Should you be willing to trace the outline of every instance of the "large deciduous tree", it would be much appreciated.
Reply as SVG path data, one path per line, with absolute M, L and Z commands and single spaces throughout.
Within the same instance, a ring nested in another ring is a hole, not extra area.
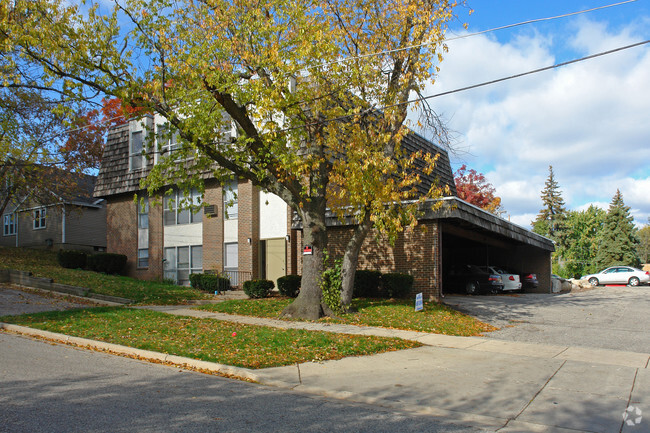
M 15 1 L 15 9 L 3 4 L 0 31 L 11 68 L 2 68 L 4 86 L 42 86 L 80 99 L 91 91 L 118 98 L 131 106 L 162 115 L 179 136 L 183 152 L 194 155 L 191 168 L 168 160 L 156 166 L 145 183 L 151 194 L 174 182 L 184 189 L 201 186 L 204 172 L 221 181 L 235 174 L 282 198 L 302 218 L 303 242 L 312 246 L 313 255 L 304 256 L 302 286 L 299 297 L 284 311 L 287 315 L 315 318 L 330 311 L 322 301 L 320 285 L 327 245 L 326 208 L 332 208 L 341 217 L 353 217 L 358 223 L 343 262 L 343 304 L 349 303 L 359 247 L 373 225 L 391 234 L 414 222 L 418 205 L 397 206 L 404 198 L 411 198 L 419 178 L 409 168 L 416 158 L 430 171 L 436 159 L 433 154 L 405 155 L 399 144 L 407 130 L 405 122 L 410 94 L 418 94 L 434 76 L 444 50 L 444 31 L 458 2 L 445 0 L 380 0 L 361 2 L 351 0 L 267 1 L 263 3 L 219 0 L 128 0 L 116 3 L 112 11 L 104 11 L 100 2 L 84 10 L 61 0 Z M 429 110 L 425 120 L 439 126 Z M 440 194 L 440 188 L 432 188 L 429 198 Z M 233 126 L 237 133 L 233 138 L 229 132 Z
M 454 174 L 454 179 L 458 197 L 491 213 L 498 214 L 501 210 L 501 198 L 495 195 L 496 191 L 493 185 L 487 179 L 484 174 L 478 172 L 474 169 L 468 169 L 464 163 Z
M 0 216 L 12 202 L 17 206 L 19 202 L 34 203 L 48 203 L 54 199 L 52 192 L 54 185 L 60 190 L 68 190 L 73 196 L 78 187 L 71 176 L 66 176 L 65 169 L 81 173 L 91 167 L 80 163 L 61 150 L 69 123 L 76 110 L 75 104 L 65 103 L 66 110 L 61 110 L 60 99 L 45 95 L 42 91 L 16 88 L 0 88 Z
M 602 268 L 615 265 L 639 266 L 640 262 L 637 250 L 639 242 L 636 234 L 637 230 L 633 222 L 633 218 L 630 214 L 630 208 L 624 204 L 623 198 L 621 192 L 617 189 L 607 212 L 604 225 L 599 237 L 599 248 L 595 258 L 595 263 L 598 268 Z

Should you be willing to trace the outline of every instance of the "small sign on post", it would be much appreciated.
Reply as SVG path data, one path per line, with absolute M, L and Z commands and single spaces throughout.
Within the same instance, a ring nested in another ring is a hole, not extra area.
M 422 311 L 423 309 L 423 295 L 420 291 L 420 293 L 416 294 L 415 303 L 415 311 Z
M 311 255 L 313 254 L 313 250 L 311 245 L 305 245 L 303 249 L 303 255 Z

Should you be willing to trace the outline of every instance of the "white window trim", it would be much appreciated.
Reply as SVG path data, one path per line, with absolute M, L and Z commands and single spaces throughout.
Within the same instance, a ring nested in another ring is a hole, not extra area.
M 142 119 L 130 121 L 129 124 L 129 136 L 128 151 L 129 171 L 141 171 L 147 169 L 148 161 L 147 152 L 148 148 L 147 144 L 148 136 L 147 131 L 151 129 L 153 121 L 151 115 L 145 115 Z M 132 140 L 133 134 L 138 132 L 142 132 L 142 152 L 133 153 L 133 144 Z M 133 167 L 133 158 L 138 156 L 141 158 L 141 163 L 140 167 Z
M 17 229 L 16 213 L 11 213 L 9 214 L 3 214 L 3 236 L 15 236 Z
M 195 212 L 188 208 L 180 207 L 179 202 L 184 198 L 182 190 L 174 190 L 171 196 L 169 196 L 164 199 L 163 220 L 163 225 L 170 226 L 194 224 L 198 224 L 203 222 L 202 216 L 199 210 Z M 193 202 L 194 205 L 199 206 L 202 204 L 200 193 L 194 188 L 190 193 L 190 198 Z M 178 221 L 179 213 L 186 210 L 189 212 L 189 217 L 190 221 L 186 223 L 179 223 Z M 174 224 L 168 224 L 165 217 L 165 212 L 174 212 Z M 170 200 L 173 204 L 170 208 Z
M 149 267 L 149 258 L 150 260 L 149 253 L 149 249 L 147 248 L 139 248 L 137 251 L 137 259 L 136 268 L 139 269 L 148 269 Z M 142 251 L 146 251 L 146 261 L 146 265 L 142 266 L 140 260 L 145 258 L 145 256 L 141 258 L 140 253 Z
M 203 250 L 201 253 L 202 260 L 201 261 L 201 267 L 196 266 L 194 262 L 194 257 L 192 253 L 192 249 L 200 246 L 202 250 L 204 245 L 178 245 L 180 246 L 168 247 L 164 247 L 163 252 L 165 257 L 167 256 L 166 251 L 169 249 L 174 249 L 175 263 L 171 264 L 167 264 L 167 268 L 163 270 L 165 278 L 170 278 L 173 273 L 173 278 L 178 284 L 178 270 L 179 272 L 178 262 L 179 256 L 178 252 L 179 248 L 188 248 L 189 261 L 188 268 L 182 268 L 179 270 L 184 270 L 188 271 L 188 275 L 196 273 L 203 273 Z
M 47 211 L 46 207 L 41 207 L 32 211 L 33 229 L 38 230 L 47 229 Z M 40 214 L 37 219 L 37 213 Z
M 223 185 L 223 193 L 224 219 L 230 220 L 234 220 L 238 219 L 238 179 L 233 179 L 235 180 L 230 181 Z M 230 207 L 228 204 L 232 201 Z

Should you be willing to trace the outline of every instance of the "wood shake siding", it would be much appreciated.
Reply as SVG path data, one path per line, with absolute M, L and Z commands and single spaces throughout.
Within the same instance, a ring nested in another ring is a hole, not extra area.
M 143 169 L 129 171 L 129 125 L 125 124 L 111 129 L 108 136 L 97 181 L 95 186 L 94 197 L 104 197 L 131 192 L 137 192 L 140 188 L 140 181 L 145 178 L 153 164 L 153 151 L 149 148 L 147 162 Z

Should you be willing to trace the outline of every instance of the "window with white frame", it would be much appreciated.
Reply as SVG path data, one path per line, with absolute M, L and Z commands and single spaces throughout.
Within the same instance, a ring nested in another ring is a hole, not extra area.
M 145 229 L 149 228 L 149 211 L 148 198 L 146 197 L 139 201 L 137 205 L 138 207 L 138 228 Z
M 130 163 L 130 170 L 138 170 L 144 168 L 146 165 L 146 158 L 144 154 L 144 131 L 140 130 L 141 131 L 132 131 L 130 137 L 129 149 Z
M 140 268 L 148 268 L 149 264 L 149 252 L 148 248 L 141 248 L 143 249 L 138 249 L 138 256 L 137 267 Z
M 238 270 L 238 243 L 224 243 L 224 270 L 229 271 L 234 271 Z
M 188 224 L 202 222 L 202 217 L 200 213 L 201 195 L 197 190 L 193 189 L 187 196 L 181 191 L 176 190 L 169 196 L 165 197 L 164 207 L 164 225 L 175 225 Z M 192 207 L 190 210 L 190 204 Z
M 42 229 L 46 228 L 46 208 L 42 207 L 44 208 L 40 208 L 33 211 L 33 228 L 36 229 Z
M 225 184 L 223 188 L 224 206 L 224 218 L 229 219 L 238 219 L 238 184 L 236 179 Z
M 14 213 L 10 214 L 5 214 L 3 217 L 3 235 L 6 236 L 15 235 L 16 233 L 16 218 Z
M 172 132 L 170 130 L 169 124 L 160 124 L 156 126 L 157 131 L 156 137 L 157 141 L 158 149 L 160 153 L 161 157 L 167 157 L 180 148 L 178 141 L 178 134 L 176 131 Z
M 164 278 L 175 280 L 180 285 L 189 285 L 189 274 L 198 273 L 202 272 L 202 245 L 186 246 L 169 247 L 164 249 L 165 258 L 164 265 Z

